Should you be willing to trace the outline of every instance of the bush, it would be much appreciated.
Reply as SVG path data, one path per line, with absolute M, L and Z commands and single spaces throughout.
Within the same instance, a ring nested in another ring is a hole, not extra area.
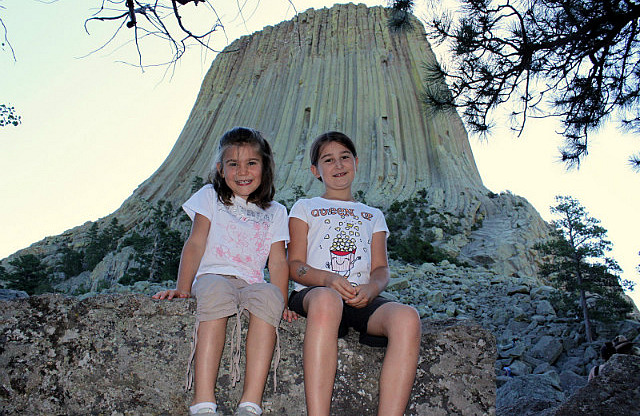
M 31 295 L 36 295 L 49 292 L 53 292 L 53 288 L 49 276 L 49 270 L 41 262 L 40 258 L 33 254 L 25 254 L 9 262 L 15 269 L 14 271 L 6 274 L 9 289 L 21 290 Z
M 411 199 L 403 201 L 394 201 L 389 207 L 385 215 L 386 222 L 390 232 L 390 236 L 387 242 L 389 257 L 393 259 L 401 260 L 412 263 L 438 263 L 445 259 L 454 264 L 460 264 L 457 260 L 433 245 L 434 235 L 429 229 L 434 226 L 438 226 L 451 235 L 456 233 L 455 227 L 447 223 L 447 217 L 443 214 L 438 212 L 425 201 L 426 191 L 417 191 L 417 196 Z M 429 219 L 431 215 L 436 215 L 438 223 Z

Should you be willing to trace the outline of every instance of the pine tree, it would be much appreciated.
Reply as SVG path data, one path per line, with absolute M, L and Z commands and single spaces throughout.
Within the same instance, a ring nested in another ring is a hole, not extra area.
M 40 294 L 53 291 L 49 277 L 49 272 L 46 266 L 42 264 L 40 258 L 33 254 L 27 254 L 10 261 L 9 264 L 14 267 L 14 271 L 7 273 L 8 288 L 26 291 L 29 295 Z
M 523 1 L 501 0 L 459 0 L 457 10 L 438 14 L 436 6 L 425 10 L 428 37 L 437 44 L 445 44 L 448 50 L 449 65 L 425 64 L 425 89 L 423 98 L 427 108 L 459 109 L 470 130 L 484 135 L 496 124 L 493 119 L 497 109 L 506 105 L 515 131 L 522 132 L 528 120 L 544 117 L 557 118 L 563 125 L 565 144 L 561 150 L 562 160 L 570 166 L 578 166 L 589 150 L 588 136 L 607 122 L 618 121 L 623 128 L 636 132 L 640 130 L 640 4 L 633 0 L 535 0 Z M 400 18 L 413 9 L 413 1 L 393 0 L 390 24 L 394 27 L 403 27 L 406 19 Z M 628 158 L 631 165 L 640 172 L 640 153 L 635 153 Z
M 79 275 L 81 273 L 85 270 L 83 262 L 84 258 L 84 253 L 81 251 L 77 251 L 67 245 L 66 245 L 57 251 L 61 255 L 57 265 L 57 270 L 63 272 L 67 278 Z
M 552 238 L 546 243 L 538 246 L 539 250 L 548 256 L 548 260 L 541 268 L 541 274 L 552 279 L 557 286 L 565 291 L 565 299 L 570 309 L 573 305 L 571 300 L 577 296 L 580 311 L 585 328 L 586 337 L 589 342 L 593 341 L 591 317 L 595 316 L 601 319 L 622 319 L 631 309 L 631 305 L 624 299 L 623 288 L 631 290 L 633 285 L 619 277 L 621 270 L 615 260 L 604 255 L 611 250 L 612 243 L 606 239 L 607 230 L 601 226 L 598 219 L 591 217 L 579 201 L 569 196 L 556 196 L 557 205 L 551 208 L 551 212 L 559 217 L 552 224 L 557 228 Z M 587 302 L 587 292 L 596 301 Z
M 89 242 L 85 250 L 84 259 L 84 265 L 86 270 L 93 270 L 102 260 L 106 254 L 117 249 L 119 240 L 123 237 L 125 232 L 124 228 L 119 222 L 117 218 L 113 218 L 107 227 L 100 233 L 98 223 L 93 223 L 88 233 Z
M 159 201 L 153 209 L 151 218 L 138 228 L 138 232 L 134 232 L 123 241 L 123 245 L 133 247 L 136 252 L 135 259 L 139 266 L 129 268 L 124 276 L 120 279 L 120 283 L 127 285 L 143 280 L 157 282 L 176 279 L 182 247 L 184 243 L 181 232 L 171 227 L 172 222 L 177 214 L 171 203 L 166 201 Z

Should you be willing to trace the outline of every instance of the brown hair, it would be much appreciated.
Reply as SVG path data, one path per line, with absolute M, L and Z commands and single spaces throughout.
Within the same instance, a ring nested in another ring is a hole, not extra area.
M 335 131 L 330 131 L 325 133 L 324 133 L 315 138 L 311 146 L 310 155 L 311 164 L 317 167 L 319 157 L 321 148 L 326 144 L 333 142 L 337 142 L 345 146 L 356 158 L 357 154 L 355 146 L 352 140 L 348 136 L 343 133 Z M 323 179 L 317 178 L 321 181 Z
M 255 204 L 264 209 L 268 208 L 273 200 L 275 193 L 274 179 L 275 173 L 275 165 L 270 145 L 264 138 L 260 132 L 254 129 L 245 127 L 235 127 L 224 133 L 220 140 L 216 157 L 211 170 L 207 183 L 212 184 L 221 202 L 226 205 L 232 205 L 231 199 L 233 195 L 233 191 L 229 188 L 220 172 L 217 168 L 218 164 L 222 164 L 225 151 L 233 146 L 249 145 L 254 147 L 260 155 L 262 160 L 262 174 L 260 186 L 252 193 L 248 196 L 247 201 Z

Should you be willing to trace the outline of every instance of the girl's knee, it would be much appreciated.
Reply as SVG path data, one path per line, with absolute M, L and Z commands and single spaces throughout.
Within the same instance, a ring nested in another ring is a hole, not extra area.
M 415 308 L 407 305 L 398 304 L 393 310 L 389 320 L 389 337 L 400 337 L 412 339 L 421 337 L 421 323 L 419 314 Z
M 305 299 L 307 313 L 309 318 L 319 318 L 334 319 L 342 317 L 343 302 L 341 297 L 338 292 L 330 288 L 320 287 L 314 289 L 308 293 Z

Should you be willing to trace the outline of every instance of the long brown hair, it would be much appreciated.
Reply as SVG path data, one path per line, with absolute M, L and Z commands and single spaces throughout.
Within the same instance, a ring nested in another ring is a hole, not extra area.
M 255 204 L 264 209 L 268 208 L 273 200 L 275 193 L 274 179 L 275 173 L 275 165 L 270 145 L 264 138 L 260 132 L 254 129 L 245 127 L 235 127 L 224 133 L 220 140 L 218 151 L 207 182 L 212 184 L 221 202 L 226 205 L 232 205 L 233 191 L 229 188 L 217 167 L 218 165 L 223 163 L 224 152 L 231 147 L 236 146 L 249 145 L 254 147 L 260 155 L 262 159 L 262 174 L 260 186 L 252 193 L 248 196 L 247 201 Z

